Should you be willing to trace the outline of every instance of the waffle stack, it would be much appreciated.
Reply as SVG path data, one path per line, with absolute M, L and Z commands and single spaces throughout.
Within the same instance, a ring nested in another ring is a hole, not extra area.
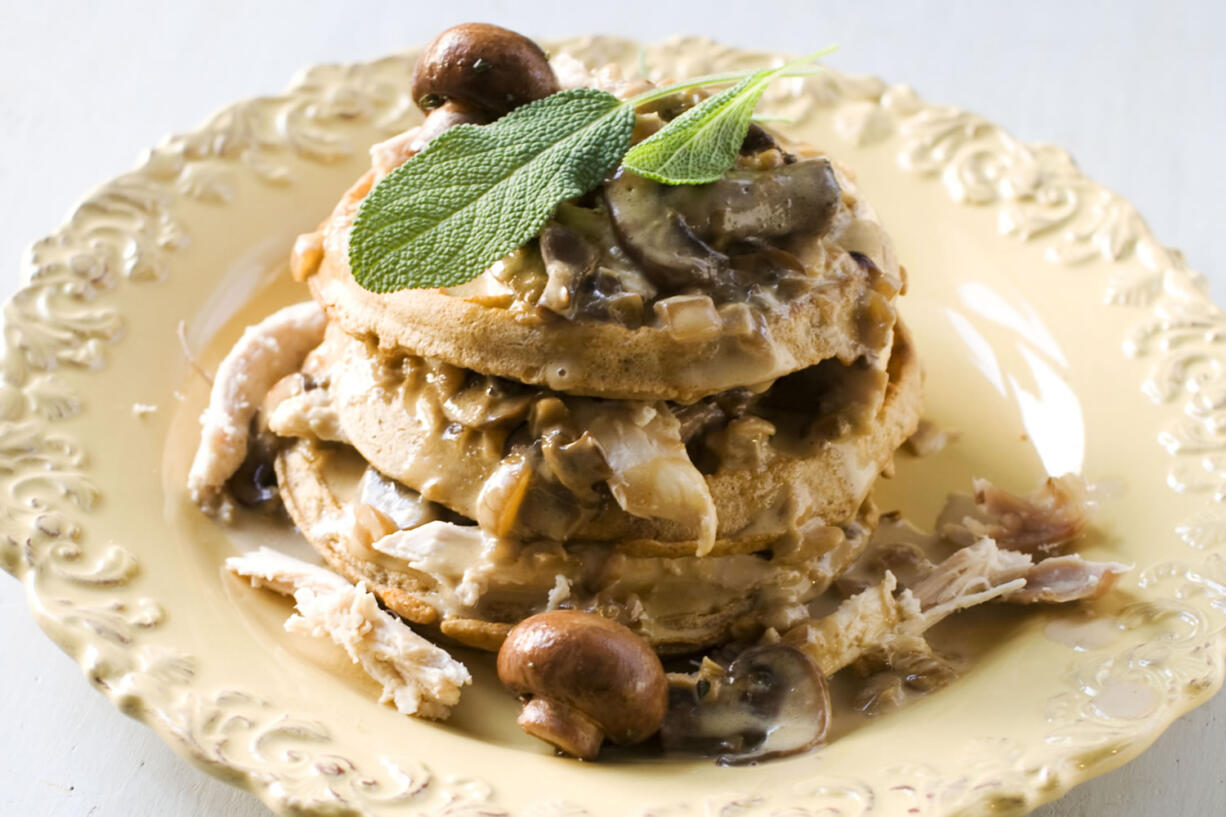
M 846 172 L 821 153 L 763 137 L 724 181 L 678 192 L 622 171 L 580 201 L 564 203 L 537 239 L 462 288 L 374 294 L 356 285 L 347 265 L 348 238 L 359 203 L 386 169 L 374 168 L 355 184 L 318 231 L 299 240 L 293 266 L 327 316 L 324 340 L 265 400 L 260 422 L 278 438 L 276 466 L 280 496 L 297 526 L 334 570 L 371 588 L 389 610 L 466 645 L 493 650 L 518 620 L 553 607 L 595 610 L 629 625 L 663 654 L 689 651 L 793 623 L 862 550 L 877 520 L 869 491 L 918 422 L 923 378 L 908 334 L 895 315 L 903 277 L 888 238 Z

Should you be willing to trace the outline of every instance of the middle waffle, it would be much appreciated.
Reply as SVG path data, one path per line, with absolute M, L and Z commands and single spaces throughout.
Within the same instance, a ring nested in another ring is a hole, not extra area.
M 616 543 L 626 554 L 677 557 L 706 552 L 721 555 L 790 547 L 800 528 L 813 519 L 837 525 L 856 516 L 878 474 L 887 469 L 894 451 L 916 427 L 922 400 L 922 375 L 907 332 L 900 324 L 888 362 L 878 366 L 846 365 L 832 359 L 758 387 L 730 390 L 688 405 L 575 397 L 402 353 L 391 354 L 332 325 L 323 344 L 307 360 L 292 395 L 274 395 L 267 412 L 270 428 L 280 436 L 348 443 L 379 472 L 499 536 L 528 541 Z

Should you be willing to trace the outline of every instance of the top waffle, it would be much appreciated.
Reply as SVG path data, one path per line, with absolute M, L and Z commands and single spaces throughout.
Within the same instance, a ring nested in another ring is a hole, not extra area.
M 861 198 L 847 172 L 810 148 L 783 147 L 766 133 L 720 182 L 699 187 L 668 187 L 621 170 L 589 195 L 562 205 L 537 239 L 494 265 L 474 281 L 453 289 L 413 289 L 383 294 L 369 292 L 355 282 L 348 264 L 348 240 L 359 205 L 388 166 L 375 166 L 348 191 L 318 232 L 303 238 L 293 266 L 332 321 L 354 336 L 372 338 L 385 350 L 409 352 L 467 369 L 577 395 L 687 403 L 731 388 L 765 382 L 832 358 L 883 365 L 893 342 L 894 302 L 902 287 L 902 275 L 891 244 L 872 208 Z

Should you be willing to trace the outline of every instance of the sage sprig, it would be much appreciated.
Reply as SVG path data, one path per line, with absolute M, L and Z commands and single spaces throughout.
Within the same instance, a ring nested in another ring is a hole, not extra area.
M 668 185 L 696 185 L 716 181 L 733 165 L 750 126 L 754 110 L 771 81 L 828 53 L 824 50 L 777 68 L 754 72 L 729 89 L 702 101 L 629 150 L 623 160 L 623 165 L 635 173 Z
M 634 123 L 634 109 L 607 92 L 592 88 L 563 91 L 519 107 L 488 126 L 460 125 L 443 132 L 418 153 L 379 182 L 361 205 L 350 237 L 349 260 L 356 281 L 370 291 L 387 292 L 405 288 L 449 287 L 466 282 L 537 234 L 560 202 L 592 190 L 626 152 Z
M 466 282 L 538 234 L 559 203 L 592 190 L 621 160 L 629 170 L 667 184 L 699 184 L 717 179 L 733 165 L 756 106 L 769 82 L 781 76 L 801 76 L 813 71 L 805 66 L 830 50 L 779 67 L 748 73 L 711 75 L 656 89 L 624 101 L 598 89 L 569 89 L 517 108 L 490 125 L 459 125 L 440 134 L 421 151 L 378 182 L 360 206 L 349 241 L 349 266 L 358 285 L 381 294 L 405 288 L 452 287 Z M 687 89 L 731 83 L 732 87 L 701 102 L 628 151 L 637 106 Z

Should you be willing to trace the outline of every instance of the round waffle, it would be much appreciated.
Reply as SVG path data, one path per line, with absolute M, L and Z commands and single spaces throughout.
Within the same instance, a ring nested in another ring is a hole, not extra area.
M 902 274 L 891 244 L 872 208 L 860 197 L 846 171 L 836 171 L 841 195 L 827 231 L 804 250 L 806 269 L 812 285 L 795 297 L 782 298 L 768 307 L 720 312 L 721 329 L 699 338 L 681 339 L 664 327 L 650 324 L 633 328 L 610 321 L 516 313 L 504 297 L 490 291 L 489 273 L 458 289 L 413 289 L 381 294 L 367 291 L 355 282 L 348 263 L 348 238 L 359 207 L 377 177 L 371 170 L 347 192 L 310 245 L 316 248 L 295 267 L 332 320 L 354 336 L 373 337 L 382 348 L 441 359 L 457 366 L 573 394 L 622 399 L 691 401 L 728 389 L 774 379 L 834 357 L 846 362 L 888 354 L 892 341 L 895 297 L 902 287 Z
M 804 604 L 819 595 L 861 552 L 876 522 L 876 511 L 868 502 L 843 526 L 806 525 L 791 551 L 773 556 L 745 553 L 700 557 L 639 556 L 619 546 L 580 543 L 523 545 L 501 543 L 482 535 L 475 526 L 437 520 L 403 532 L 361 502 L 357 485 L 367 463 L 349 446 L 299 439 L 280 451 L 276 464 L 283 502 L 300 530 L 333 569 L 354 582 L 363 581 L 389 609 L 413 623 L 434 629 L 464 645 L 494 651 L 516 621 L 543 610 L 561 606 L 596 611 L 629 625 L 662 653 L 681 653 L 751 635 L 768 626 L 780 627 L 804 613 Z
M 781 421 L 779 437 L 760 445 L 753 458 L 721 462 L 704 474 L 717 516 L 715 555 L 768 548 L 797 524 L 814 518 L 836 523 L 853 517 L 880 472 L 888 467 L 895 449 L 916 429 L 922 402 L 922 373 L 907 332 L 901 327 L 885 372 L 827 362 L 837 377 L 856 377 L 869 386 L 852 391 L 847 404 L 831 412 L 815 394 L 805 410 L 838 428 L 831 413 L 863 414 L 831 438 L 798 450 L 786 443 Z M 329 386 L 330 398 L 346 440 L 379 471 L 463 516 L 480 519 L 481 490 L 507 456 L 511 423 L 492 423 L 478 427 L 458 421 L 457 412 L 422 384 L 444 375 L 407 372 L 405 362 L 332 328 L 327 341 L 328 353 L 316 359 L 334 359 Z M 605 493 L 565 537 L 588 542 L 616 542 L 634 554 L 676 557 L 696 553 L 695 531 L 678 522 L 629 514 Z M 542 392 L 528 389 L 505 400 L 539 400 Z M 564 395 L 554 395 L 574 406 L 575 400 Z M 701 444 L 690 447 L 701 455 Z M 447 376 L 462 380 L 462 372 Z

